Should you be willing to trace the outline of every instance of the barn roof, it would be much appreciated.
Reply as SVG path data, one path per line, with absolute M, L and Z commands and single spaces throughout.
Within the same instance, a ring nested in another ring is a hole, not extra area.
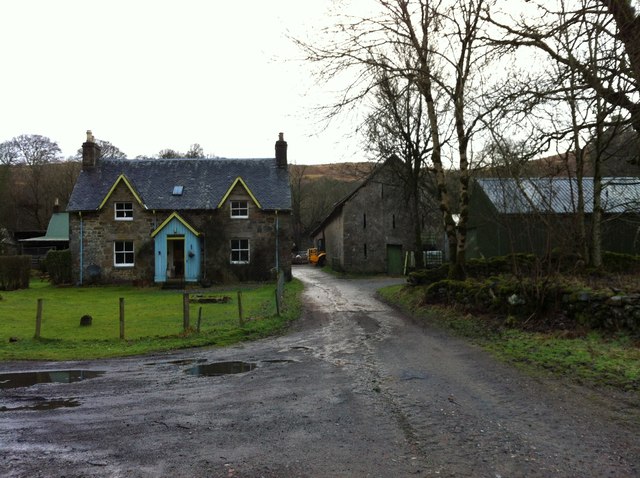
M 563 214 L 572 213 L 577 210 L 578 196 L 578 183 L 576 178 L 533 178 L 511 179 L 493 178 L 477 179 L 475 183 L 479 186 L 500 214 L 523 214 L 537 212 Z M 603 211 L 607 213 L 640 213 L 640 177 L 607 177 L 602 179 L 603 189 L 601 196 Z M 585 213 L 591 213 L 593 209 L 594 186 L 593 178 L 583 178 Z

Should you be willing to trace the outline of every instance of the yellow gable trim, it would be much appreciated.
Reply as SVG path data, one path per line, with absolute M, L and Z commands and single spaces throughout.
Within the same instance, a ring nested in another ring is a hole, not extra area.
M 180 222 L 191 232 L 198 238 L 201 234 L 198 232 L 181 217 L 177 212 L 173 212 L 166 220 L 151 233 L 151 238 L 153 238 L 170 222 L 175 218 Z
M 125 184 L 132 194 L 136 200 L 142 207 L 146 209 L 146 207 L 143 203 L 140 197 L 125 176 L 122 173 L 116 180 L 103 200 L 99 206 L 98 210 L 102 209 L 121 181 Z
M 232 191 L 239 182 L 244 188 L 249 195 L 252 200 L 258 208 L 263 209 L 259 202 L 248 187 L 241 177 L 237 177 L 219 203 L 217 207 L 220 208 L 228 198 Z

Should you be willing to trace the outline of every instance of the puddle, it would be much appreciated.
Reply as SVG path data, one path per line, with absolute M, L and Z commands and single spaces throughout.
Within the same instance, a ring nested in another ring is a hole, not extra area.
M 380 324 L 374 319 L 365 314 L 357 314 L 355 317 L 357 324 L 363 329 L 366 334 L 372 334 L 376 332 L 380 329 Z
M 76 399 L 52 399 L 36 398 L 37 402 L 35 404 L 12 407 L 0 406 L 0 412 L 12 411 L 29 410 L 42 411 L 60 408 L 75 407 L 80 406 L 80 401 Z
M 29 387 L 37 384 L 46 383 L 71 383 L 93 378 L 103 375 L 103 371 L 75 370 L 62 370 L 60 371 L 24 372 L 4 373 L 0 373 L 0 388 L 5 389 L 10 388 Z
M 404 370 L 400 375 L 400 379 L 403 380 L 407 381 L 414 380 L 427 380 L 429 377 L 427 373 L 425 372 L 410 370 Z
M 217 376 L 231 374 L 236 374 L 248 372 L 254 370 L 256 367 L 256 363 L 236 361 L 231 361 L 227 362 L 220 362 L 203 365 L 198 365 L 190 368 L 185 371 L 187 374 L 195 376 Z
M 180 359 L 182 360 L 177 360 L 162 362 L 155 362 L 143 364 L 146 366 L 169 365 L 177 365 L 179 366 L 184 365 L 188 365 L 196 363 L 202 363 L 206 362 L 206 359 Z

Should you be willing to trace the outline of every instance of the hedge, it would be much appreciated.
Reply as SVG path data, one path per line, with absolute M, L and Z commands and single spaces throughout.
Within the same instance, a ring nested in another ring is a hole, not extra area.
M 0 290 L 12 290 L 29 287 L 29 282 L 31 266 L 31 256 L 24 255 L 20 256 L 0 256 Z
M 52 250 L 48 251 L 44 263 L 47 272 L 49 276 L 49 279 L 52 283 L 57 285 L 62 284 L 70 284 L 72 279 L 71 264 L 72 263 L 70 250 L 61 250 L 63 251 Z
M 597 271 L 584 267 L 578 255 L 565 255 L 553 254 L 545 258 L 537 258 L 534 254 L 516 253 L 503 256 L 467 260 L 465 264 L 465 271 L 468 278 L 482 279 L 507 274 L 513 274 L 523 277 L 529 277 L 544 276 L 554 272 L 567 273 L 583 273 L 592 274 Z M 616 253 L 605 251 L 602 257 L 603 264 L 601 272 L 618 273 L 640 273 L 640 256 Z M 430 284 L 448 278 L 450 265 L 446 263 L 438 268 L 418 270 L 410 273 L 408 279 L 408 283 L 414 285 Z

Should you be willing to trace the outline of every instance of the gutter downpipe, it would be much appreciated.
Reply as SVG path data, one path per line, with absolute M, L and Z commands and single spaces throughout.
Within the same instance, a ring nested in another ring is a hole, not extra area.
M 80 285 L 83 285 L 83 222 L 82 213 L 80 210 L 79 214 L 80 222 L 80 264 L 79 279 Z
M 279 222 L 278 211 L 277 208 L 275 212 L 276 216 L 276 242 L 275 240 L 276 246 L 276 259 L 275 263 L 276 267 L 276 274 L 279 274 Z

